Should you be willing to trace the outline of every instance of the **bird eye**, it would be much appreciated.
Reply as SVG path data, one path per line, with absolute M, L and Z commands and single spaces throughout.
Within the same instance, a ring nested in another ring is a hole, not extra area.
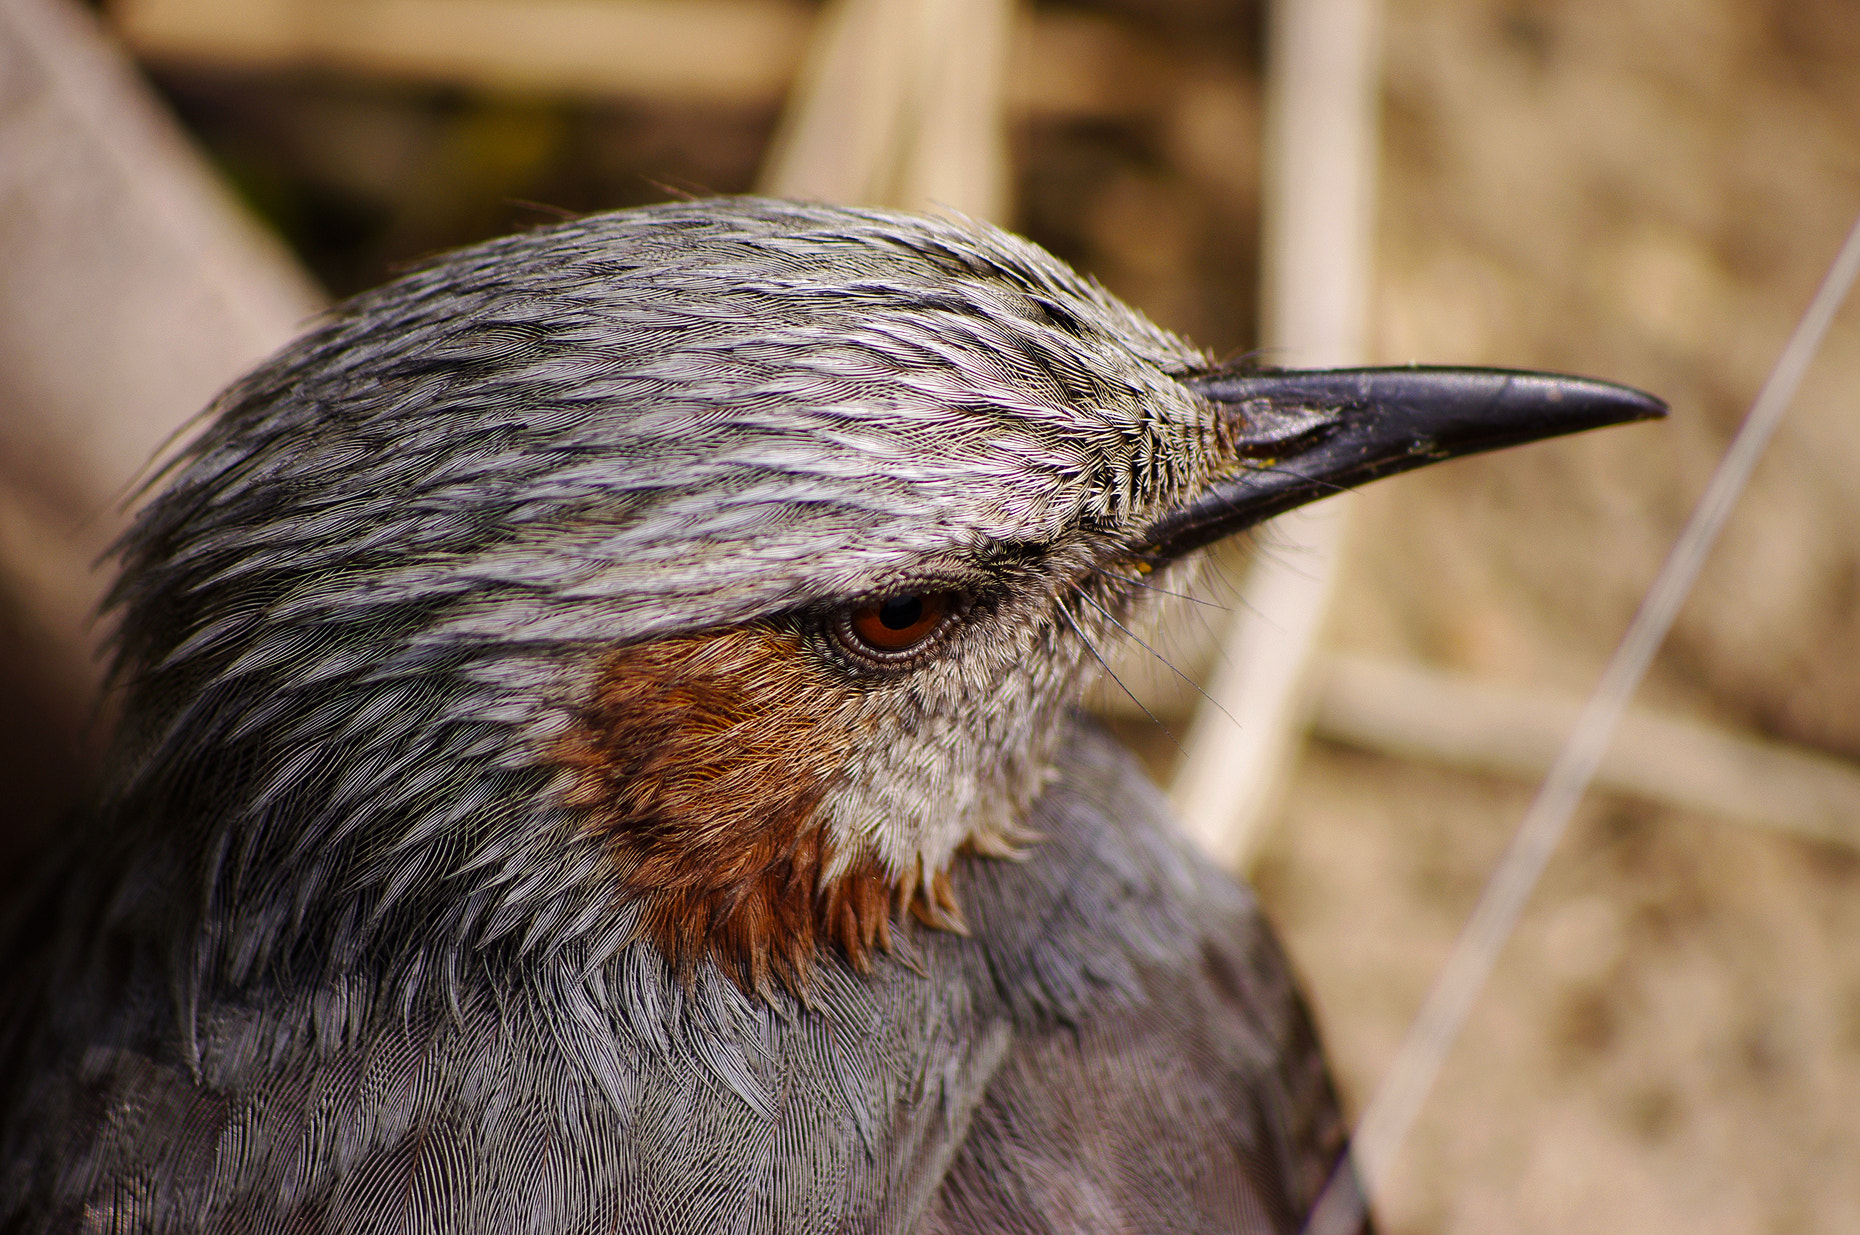
M 924 592 L 897 595 L 843 611 L 834 625 L 835 634 L 846 648 L 866 659 L 885 664 L 912 663 L 944 630 L 957 606 L 953 593 Z

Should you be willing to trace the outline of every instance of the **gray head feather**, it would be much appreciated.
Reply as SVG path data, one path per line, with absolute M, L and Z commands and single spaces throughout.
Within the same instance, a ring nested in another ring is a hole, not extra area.
M 632 937 L 637 908 L 621 903 L 598 842 L 577 827 L 543 751 L 571 723 L 602 652 L 646 639 L 795 615 L 903 589 L 1008 578 L 998 639 L 976 639 L 907 686 L 873 687 L 871 732 L 826 814 L 837 839 L 871 846 L 902 879 L 939 869 L 963 838 L 1006 830 L 1040 786 L 1098 614 L 1086 573 L 1202 478 L 1211 414 L 1175 377 L 1205 359 L 1032 246 L 996 230 L 889 214 L 744 200 L 670 205 L 568 223 L 448 255 L 340 308 L 325 325 L 239 384 L 122 546 L 120 669 L 130 714 L 116 810 L 125 829 L 195 819 L 177 866 L 203 916 L 185 970 L 207 987 L 289 972 L 340 977 L 365 960 L 392 969 L 403 997 L 497 953 L 559 956 L 590 973 Z M 897 741 L 932 713 L 953 721 L 932 742 Z

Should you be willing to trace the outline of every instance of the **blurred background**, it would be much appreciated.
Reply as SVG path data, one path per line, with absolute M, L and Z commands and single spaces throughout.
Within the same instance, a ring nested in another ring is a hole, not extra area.
M 1270 722 L 1194 721 L 1191 693 L 1139 648 L 1118 670 L 1152 714 L 1107 688 L 1097 703 L 1168 782 L 1185 760 L 1240 766 L 1222 741 L 1265 741 L 1240 840 L 1205 822 L 1217 851 L 1249 870 L 1308 982 L 1351 1105 L 1366 1101 L 1558 742 L 1860 204 L 1860 7 L 1845 0 L 1072 0 L 233 0 L 0 0 L 0 861 L 13 870 L 82 786 L 108 718 L 93 708 L 103 552 L 130 508 L 138 469 L 218 388 L 295 332 L 323 305 L 438 250 L 578 212 L 746 190 L 962 210 L 1019 229 L 1220 357 L 1552 367 L 1629 382 L 1669 399 L 1672 419 L 1452 464 L 1367 489 L 1346 518 L 1276 526 L 1208 571 L 1200 604 L 1165 619 L 1154 646 L 1200 681 L 1258 658 L 1282 681 Z M 1860 1230 L 1860 314 L 1845 311 L 1759 472 L 1390 1179 L 1382 1216 L 1391 1231 L 1831 1232 Z M 1281 612 L 1261 570 L 1308 592 Z

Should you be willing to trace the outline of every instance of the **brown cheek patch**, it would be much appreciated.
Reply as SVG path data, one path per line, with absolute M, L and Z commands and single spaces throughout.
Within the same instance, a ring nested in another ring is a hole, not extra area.
M 762 628 L 748 628 L 651 642 L 618 650 L 607 659 L 580 722 L 558 745 L 554 754 L 578 775 L 570 797 L 606 843 L 629 893 L 644 899 L 643 933 L 684 973 L 708 955 L 746 989 L 766 990 L 771 974 L 797 990 L 821 945 L 835 942 L 858 969 L 867 969 L 873 947 L 889 948 L 893 884 L 874 855 L 861 855 L 831 881 L 824 874 L 836 858 L 816 811 L 840 773 L 857 737 L 856 698 L 812 664 L 794 634 Z

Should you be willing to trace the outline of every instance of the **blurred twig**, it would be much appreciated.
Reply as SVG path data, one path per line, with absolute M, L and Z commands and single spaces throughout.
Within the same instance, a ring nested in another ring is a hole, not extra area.
M 1489 773 L 1536 779 L 1550 768 L 1582 708 L 1580 697 L 1540 688 L 1511 688 L 1380 658 L 1332 653 L 1319 659 L 1313 690 L 1313 729 L 1326 737 L 1374 751 Z M 1860 770 L 1846 762 L 1796 747 L 1737 734 L 1651 709 L 1638 708 L 1628 711 L 1595 776 L 1598 787 L 1721 818 L 1860 849 Z
M 18 732 L 67 752 L 83 746 L 77 730 L 98 677 L 97 627 L 87 621 L 108 576 L 95 562 L 125 521 L 134 479 L 163 441 L 228 381 L 292 334 L 322 301 L 288 256 L 239 210 L 85 8 L 67 0 L 0 0 L 0 180 L 0 440 L 0 606 L 36 651 L 30 674 L 48 698 L 9 691 L 1 702 L 0 732 Z M 10 803 L 68 801 L 81 768 L 8 749 L 0 758 L 0 794 Z M 18 843 L 45 821 L 14 810 L 0 848 Z
M 763 189 L 779 196 L 924 210 L 943 207 L 977 218 L 1002 219 L 1007 205 L 1008 163 L 1005 136 L 1005 62 L 1014 4 L 1001 0 L 839 0 L 826 9 L 765 167 Z
M 1320 365 L 1360 364 L 1364 354 L 1377 145 L 1379 0 L 1282 0 L 1271 8 L 1265 123 L 1266 171 L 1262 181 L 1263 342 L 1273 363 Z M 1189 829 L 1219 861 L 1243 869 L 1256 847 L 1305 724 L 1306 677 L 1330 598 L 1350 502 L 1347 494 L 1273 525 L 1295 549 L 1255 555 L 1209 696 L 1189 732 L 1172 796 Z

